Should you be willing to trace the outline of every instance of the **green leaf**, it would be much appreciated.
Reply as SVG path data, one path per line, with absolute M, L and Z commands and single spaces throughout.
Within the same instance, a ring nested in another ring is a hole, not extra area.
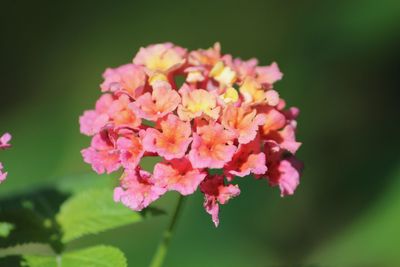
M 57 221 L 61 226 L 64 234 L 62 240 L 65 243 L 88 234 L 94 234 L 125 225 L 142 221 L 144 217 L 143 213 L 135 212 L 121 205 L 114 202 L 111 189 L 92 189 L 90 190 L 84 191 L 72 197 L 63 204 L 60 212 L 57 217 Z M 157 211 L 151 213 L 151 215 L 156 215 Z
M 72 252 L 66 253 L 60 256 L 53 257 L 49 256 L 25 256 L 24 259 L 23 266 L 36 267 L 60 267 L 58 266 L 67 267 L 127 267 L 127 262 L 125 257 L 123 253 L 117 248 L 109 246 L 104 246 L 100 245 L 102 246 L 97 246 Z
M 48 244 L 38 243 L 26 243 L 24 244 L 20 244 L 10 247 L 0 249 L 0 258 L 5 257 L 11 256 L 26 255 L 36 255 L 49 256 L 54 255 L 54 251 L 52 249 Z
M 0 222 L 0 237 L 4 238 L 8 237 L 11 231 L 15 228 L 14 224 L 13 224 L 6 222 Z

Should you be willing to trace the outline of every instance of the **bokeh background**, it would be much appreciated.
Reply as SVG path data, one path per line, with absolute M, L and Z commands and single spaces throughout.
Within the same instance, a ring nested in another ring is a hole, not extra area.
M 8 131 L 13 134 L 13 149 L 0 155 L 10 174 L 8 181 L 0 186 L 0 197 L 36 188 L 42 184 L 55 182 L 61 177 L 90 172 L 90 166 L 83 163 L 79 151 L 89 145 L 90 140 L 79 133 L 78 116 L 86 109 L 92 108 L 100 93 L 101 74 L 106 67 L 113 67 L 129 62 L 139 47 L 158 42 L 170 41 L 190 49 L 210 47 L 215 41 L 220 41 L 224 52 L 245 58 L 257 57 L 263 65 L 276 60 L 286 76 L 275 86 L 289 104 L 300 107 L 298 137 L 304 144 L 298 155 L 305 163 L 305 171 L 299 188 L 294 196 L 281 199 L 277 189 L 251 179 L 240 181 L 242 194 L 222 208 L 220 227 L 216 229 L 202 207 L 202 198 L 199 193 L 188 199 L 169 252 L 165 266 L 174 267 L 363 266 L 400 266 L 400 126 L 399 89 L 400 52 L 400 1 L 357 1 L 283 1 L 279 0 L 259 1 L 175 1 L 49 1 L 8 1 L 1 4 L 0 78 L 0 132 Z M 166 215 L 148 221 L 74 242 L 72 248 L 101 243 L 116 245 L 127 254 L 129 266 L 147 266 L 168 220 Z M 169 209 L 174 205 L 177 196 L 173 192 L 156 204 Z

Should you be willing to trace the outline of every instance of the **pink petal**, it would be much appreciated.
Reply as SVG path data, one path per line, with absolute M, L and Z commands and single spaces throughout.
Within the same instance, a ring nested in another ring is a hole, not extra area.
M 2 149 L 9 148 L 11 145 L 9 143 L 12 137 L 11 134 L 7 133 L 3 134 L 0 138 L 0 149 Z
M 86 135 L 91 136 L 99 132 L 106 125 L 109 120 L 109 119 L 108 115 L 104 114 L 99 114 L 92 110 L 88 110 L 90 111 L 85 111 L 83 115 L 79 118 L 80 126 L 80 131 L 81 133 Z
M 141 171 L 136 170 L 131 172 L 125 173 L 121 181 L 121 186 L 114 189 L 114 201 L 119 202 L 131 209 L 136 211 L 140 211 L 147 207 L 153 202 L 158 199 L 161 195 L 165 193 L 166 189 L 160 187 L 151 183 L 151 175 L 147 172 L 140 170 Z
M 143 71 L 142 67 L 132 64 L 127 64 L 114 68 L 108 68 L 103 74 L 104 81 L 101 85 L 102 92 L 110 91 L 111 92 L 124 92 L 131 96 L 134 99 L 140 95 L 143 91 L 146 80 L 146 76 L 144 71 Z
M 280 161 L 269 170 L 269 179 L 271 186 L 278 185 L 280 189 L 282 197 L 288 195 L 292 195 L 300 182 L 300 174 L 302 167 L 302 163 L 293 157 L 289 157 Z
M 257 66 L 256 71 L 258 75 L 258 80 L 260 83 L 273 84 L 277 81 L 281 80 L 283 76 L 283 75 L 280 71 L 278 66 L 276 62 L 273 62 L 271 65 L 262 67 L 258 67 Z
M 5 180 L 7 176 L 7 172 L 3 172 L 3 166 L 1 162 L 0 163 L 0 184 L 5 181 Z
M 136 135 L 129 135 L 131 136 L 124 137 L 120 137 L 117 141 L 117 146 L 120 152 L 120 157 L 122 165 L 127 169 L 135 169 L 138 165 L 144 153 L 144 151 L 140 138 L 135 136 Z

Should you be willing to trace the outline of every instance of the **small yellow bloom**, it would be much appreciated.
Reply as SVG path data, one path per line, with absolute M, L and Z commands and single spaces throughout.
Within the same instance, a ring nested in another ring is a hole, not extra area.
M 182 64 L 183 60 L 180 56 L 172 51 L 167 51 L 161 56 L 157 55 L 150 57 L 148 61 L 146 63 L 146 67 L 150 70 L 164 72 L 166 72 L 176 66 Z
M 186 81 L 190 83 L 196 82 L 200 82 L 204 80 L 206 78 L 201 74 L 203 73 L 199 70 L 192 70 L 194 71 L 190 71 L 187 76 Z
M 260 103 L 264 101 L 266 96 L 265 93 L 264 89 L 262 87 L 257 81 L 252 78 L 246 78 L 243 83 L 241 87 L 239 89 L 240 93 L 244 96 L 246 104 L 247 103 L 254 103 L 252 104 Z
M 168 82 L 168 80 L 165 74 L 161 73 L 157 73 L 157 72 L 153 74 L 149 77 L 149 79 L 148 80 L 150 85 L 153 86 L 156 82 L 161 81 Z
M 222 97 L 225 103 L 233 103 L 238 101 L 239 97 L 239 95 L 236 89 L 232 87 L 231 87 L 226 90 L 226 92 L 220 97 Z
M 231 85 L 236 81 L 237 77 L 236 72 L 234 71 L 229 67 L 224 65 L 223 61 L 219 61 L 218 63 L 214 65 L 214 66 L 210 72 L 210 76 L 214 78 L 217 81 L 224 85 Z

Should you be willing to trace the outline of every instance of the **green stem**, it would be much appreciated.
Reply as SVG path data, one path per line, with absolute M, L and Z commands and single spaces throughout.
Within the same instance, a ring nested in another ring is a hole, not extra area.
M 160 242 L 151 262 L 150 267 L 162 267 L 163 264 L 166 256 L 173 233 L 176 226 L 177 220 L 181 211 L 183 206 L 184 198 L 181 194 L 177 203 L 169 224 L 168 228 L 164 231 L 161 242 Z

